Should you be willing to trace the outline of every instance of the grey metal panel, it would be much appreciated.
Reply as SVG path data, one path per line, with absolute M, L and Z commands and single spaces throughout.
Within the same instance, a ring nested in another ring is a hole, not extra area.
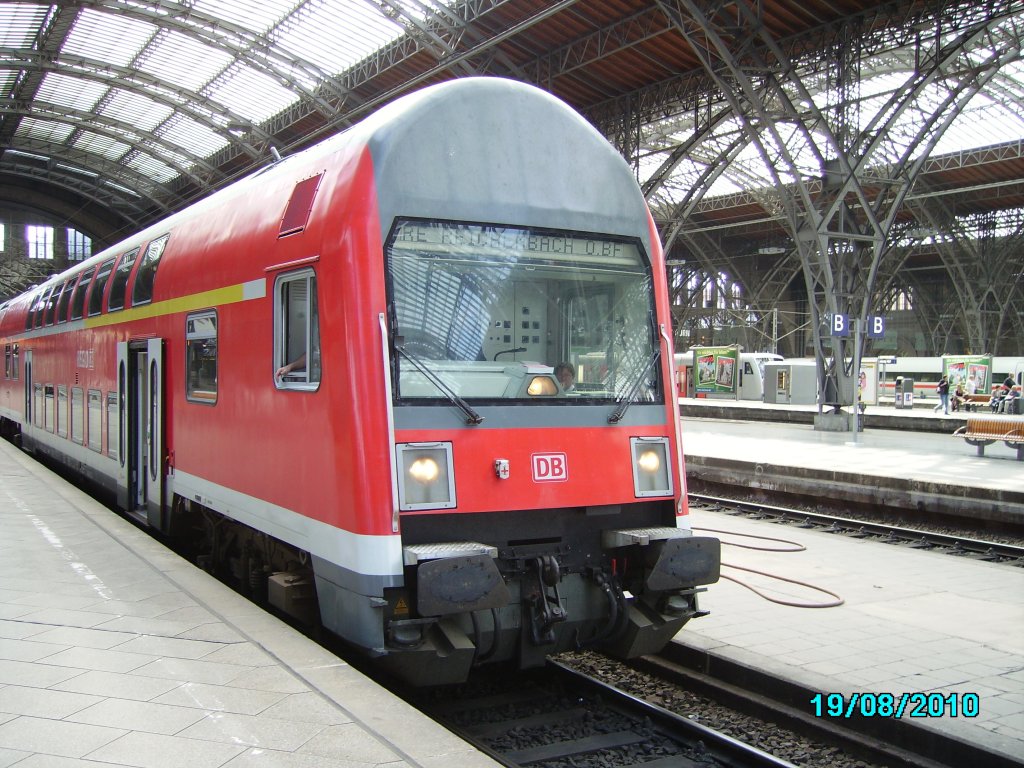
M 394 410 L 396 430 L 409 429 L 449 429 L 463 427 L 476 430 L 491 429 L 528 428 L 608 427 L 607 417 L 616 409 L 616 403 L 612 401 L 606 404 L 591 406 L 578 405 L 558 407 L 554 406 L 529 405 L 521 408 L 505 404 L 494 406 L 478 406 L 474 403 L 474 408 L 484 419 L 482 423 L 471 427 L 467 425 L 465 415 L 452 404 L 445 402 L 434 405 L 419 404 L 407 406 L 397 406 Z M 663 404 L 638 404 L 632 405 L 618 425 L 635 427 L 662 426 L 667 423 L 667 411 Z
M 382 595 L 385 588 L 403 586 L 404 580 L 401 574 L 389 575 L 383 575 L 363 574 L 339 564 L 333 563 L 318 556 L 312 555 L 313 566 L 315 575 L 319 579 L 325 580 L 342 589 L 361 595 L 378 597 Z
M 467 78 L 430 87 L 381 110 L 367 122 L 379 198 L 382 237 L 386 237 L 396 215 L 593 232 L 640 238 L 647 253 L 651 253 L 646 204 L 630 167 L 604 137 L 572 109 L 549 93 L 520 82 L 498 78 Z

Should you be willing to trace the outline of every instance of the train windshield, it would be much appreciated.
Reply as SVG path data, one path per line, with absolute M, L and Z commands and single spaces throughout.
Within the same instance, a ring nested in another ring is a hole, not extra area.
M 654 312 L 651 268 L 637 242 L 587 234 L 429 220 L 402 220 L 395 226 L 386 249 L 396 376 L 396 396 L 401 399 L 527 400 L 536 402 L 653 401 L 661 401 L 660 366 L 653 363 L 659 348 Z

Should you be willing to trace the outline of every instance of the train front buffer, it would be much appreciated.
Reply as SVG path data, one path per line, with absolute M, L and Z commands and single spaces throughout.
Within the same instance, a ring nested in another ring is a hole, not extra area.
M 693 535 L 687 527 L 675 527 L 675 501 L 671 498 L 640 499 L 627 503 L 468 512 L 437 509 L 438 499 L 456 487 L 446 476 L 458 474 L 454 464 L 436 473 L 441 488 L 429 491 L 434 510 L 402 517 L 404 586 L 386 592 L 384 665 L 414 684 L 460 683 L 475 665 L 509 661 L 523 667 L 538 666 L 551 654 L 592 647 L 623 659 L 659 651 L 690 618 L 701 615 L 697 598 L 704 586 L 719 580 L 720 550 L 718 539 Z M 440 463 L 450 461 L 451 453 L 420 443 Z M 409 471 L 422 457 L 400 462 L 400 474 Z

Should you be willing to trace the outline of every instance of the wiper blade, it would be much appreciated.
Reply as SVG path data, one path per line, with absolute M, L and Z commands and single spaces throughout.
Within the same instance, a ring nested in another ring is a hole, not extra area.
M 634 396 L 654 364 L 660 359 L 661 353 L 660 345 L 654 352 L 623 398 L 618 401 L 620 404 L 616 409 L 608 418 L 608 423 L 619 423 L 634 400 Z
M 413 355 L 402 347 L 396 346 L 397 351 L 412 363 L 414 367 L 428 379 L 446 398 L 464 412 L 467 418 L 467 424 L 478 425 L 485 419 L 445 384 L 441 378 Z

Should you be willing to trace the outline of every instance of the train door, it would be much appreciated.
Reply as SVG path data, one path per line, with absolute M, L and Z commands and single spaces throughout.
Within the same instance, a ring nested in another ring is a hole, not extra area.
M 118 379 L 118 405 L 120 425 L 119 466 L 117 500 L 119 506 L 148 525 L 158 529 L 163 529 L 164 475 L 163 423 L 164 401 L 162 368 L 163 362 L 163 340 L 158 338 L 118 343 L 117 351 Z

